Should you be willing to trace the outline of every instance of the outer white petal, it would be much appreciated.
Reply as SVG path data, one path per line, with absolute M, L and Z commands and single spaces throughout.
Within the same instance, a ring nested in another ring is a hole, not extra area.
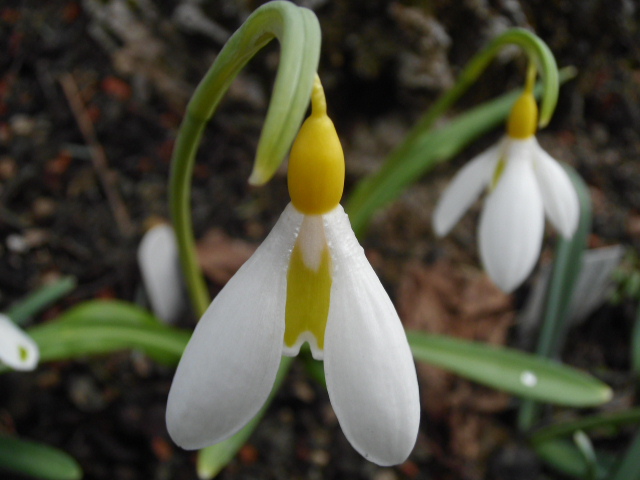
M 198 449 L 224 440 L 238 431 L 253 417 L 264 403 L 272 388 L 281 357 L 285 324 L 286 278 L 290 254 L 303 216 L 289 205 L 267 238 L 216 297 L 199 322 L 178 366 L 168 398 L 166 417 L 168 430 L 174 442 L 186 449 Z
M 561 165 L 539 146 L 536 140 L 534 154 L 534 169 L 544 204 L 545 211 L 550 221 L 566 239 L 572 237 L 577 228 L 579 220 L 579 203 L 577 194 L 568 175 Z
M 0 314 L 0 361 L 13 369 L 26 371 L 35 369 L 39 359 L 39 350 L 37 344 L 24 332 L 18 327 L 5 314 Z
M 326 234 L 333 261 L 333 278 L 330 309 L 325 335 L 325 349 L 324 358 L 327 386 L 331 402 L 345 435 L 356 450 L 369 460 L 380 465 L 392 465 L 402 463 L 413 449 L 417 436 L 420 417 L 419 394 L 415 366 L 404 331 L 394 307 L 356 239 L 347 216 L 340 206 L 325 216 Z
M 504 139 L 472 159 L 457 173 L 441 197 L 435 209 L 433 220 L 433 226 L 437 236 L 444 236 L 450 231 L 490 182 L 497 163 L 505 143 Z
M 138 262 L 147 295 L 153 311 L 160 319 L 167 323 L 174 323 L 185 306 L 185 294 L 182 281 L 182 273 L 180 269 L 176 237 L 172 227 L 166 224 L 160 224 L 150 229 L 143 237 L 138 249 Z
M 532 139 L 527 140 L 511 140 L 507 148 L 505 169 L 494 190 L 487 198 L 480 218 L 479 233 L 480 253 L 483 265 L 491 278 L 504 292 L 510 292 L 523 282 L 534 267 L 540 253 L 544 228 L 544 209 L 541 196 L 532 167 Z

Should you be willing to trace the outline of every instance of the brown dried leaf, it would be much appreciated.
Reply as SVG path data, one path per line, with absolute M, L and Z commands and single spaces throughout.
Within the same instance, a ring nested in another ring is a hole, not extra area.
M 242 240 L 229 237 L 228 235 L 219 229 L 210 229 L 197 244 L 197 254 L 201 268 L 206 276 L 217 284 L 222 285 L 226 284 L 239 268 L 246 262 L 256 249 L 256 246 Z

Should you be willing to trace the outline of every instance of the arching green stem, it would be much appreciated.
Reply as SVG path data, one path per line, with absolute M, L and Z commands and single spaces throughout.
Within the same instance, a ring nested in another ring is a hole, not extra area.
M 559 85 L 558 68 L 554 56 L 545 42 L 532 32 L 521 28 L 515 28 L 506 31 L 491 41 L 484 49 L 471 59 L 459 77 L 453 88 L 441 96 L 414 128 L 408 137 L 406 143 L 410 141 L 414 135 L 431 127 L 435 121 L 447 111 L 477 80 L 491 62 L 504 47 L 510 45 L 516 45 L 522 48 L 529 57 L 529 64 L 535 66 L 540 73 L 542 82 L 541 106 L 538 126 L 543 127 L 549 123 L 557 104 Z
M 234 34 L 223 48 L 210 69 L 197 88 L 189 104 L 176 141 L 172 161 L 169 198 L 172 219 L 178 242 L 180 258 L 190 297 L 196 313 L 201 316 L 208 306 L 210 299 L 196 256 L 190 209 L 191 180 L 196 155 L 203 131 L 235 77 L 253 56 L 274 38 L 278 38 L 281 48 L 280 61 L 271 100 L 259 142 L 252 174 L 249 180 L 254 185 L 264 184 L 270 179 L 281 163 L 299 128 L 308 105 L 319 58 L 321 38 L 320 28 L 315 14 L 310 10 L 298 7 L 288 1 L 275 1 L 266 4 L 256 10 Z

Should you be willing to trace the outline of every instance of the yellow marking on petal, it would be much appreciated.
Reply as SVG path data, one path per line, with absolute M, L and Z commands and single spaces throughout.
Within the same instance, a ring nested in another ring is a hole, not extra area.
M 18 352 L 20 361 L 25 362 L 29 357 L 29 352 L 27 348 L 19 344 L 18 348 Z
M 490 189 L 493 190 L 497 186 L 498 182 L 504 171 L 506 164 L 504 157 L 501 157 L 498 161 L 492 177 Z
M 535 135 L 537 128 L 538 114 L 538 110 L 535 98 L 532 92 L 527 88 L 523 94 L 518 99 L 512 108 L 507 125 L 507 132 L 510 137 L 516 139 L 526 139 Z
M 311 98 L 312 110 L 311 116 L 305 120 L 294 143 L 290 154 L 288 170 L 288 187 L 292 202 L 298 211 L 310 215 L 316 215 L 323 214 L 333 209 L 338 205 L 343 193 L 345 173 L 344 154 L 335 127 L 326 113 L 326 103 L 323 88 L 317 75 Z
M 322 351 L 324 347 L 324 338 L 330 303 L 330 292 L 332 283 L 331 270 L 331 258 L 327 245 L 323 246 L 321 263 L 316 271 L 305 265 L 301 245 L 297 241 L 292 253 L 288 272 L 284 343 L 286 347 L 293 347 L 302 333 L 309 332 L 315 337 L 318 349 Z

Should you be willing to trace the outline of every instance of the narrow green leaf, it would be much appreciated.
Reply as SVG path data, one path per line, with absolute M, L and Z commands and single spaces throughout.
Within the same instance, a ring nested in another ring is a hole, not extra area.
M 0 469 L 4 469 L 43 480 L 77 480 L 82 478 L 82 471 L 78 463 L 67 453 L 44 444 L 4 435 L 0 435 Z
M 553 439 L 534 444 L 533 447 L 538 456 L 546 463 L 563 474 L 582 480 L 589 478 L 588 474 L 589 467 L 586 462 L 583 455 L 576 445 L 567 440 Z M 595 468 L 595 478 L 599 480 L 605 479 L 608 473 L 616 462 L 616 458 L 603 452 L 598 452 L 596 457 L 597 461 Z M 631 476 L 624 480 L 631 480 Z
M 139 349 L 161 363 L 170 364 L 177 364 L 192 333 L 169 327 L 157 327 L 138 325 L 124 325 L 117 322 L 111 323 L 107 321 L 99 322 L 86 322 L 74 321 L 58 323 L 53 322 L 28 329 L 28 333 L 39 346 L 41 362 L 72 359 L 89 355 L 103 354 L 126 349 Z
M 637 480 L 640 476 L 640 431 L 639 429 L 627 450 L 624 457 L 615 469 L 615 473 L 611 478 L 611 480 Z
M 614 413 L 609 413 L 598 415 L 591 415 L 581 419 L 567 422 L 555 423 L 539 429 L 532 434 L 530 438 L 534 443 L 570 435 L 579 430 L 585 431 L 598 430 L 604 430 L 613 432 L 617 432 L 620 427 L 635 424 L 640 422 L 640 408 L 636 408 Z
M 612 393 L 610 388 L 600 381 L 584 373 L 551 360 L 541 358 L 512 349 L 504 348 L 442 336 L 408 331 L 407 336 L 415 358 L 451 371 L 482 384 L 523 397 L 567 406 L 584 407 L 602 404 L 610 400 Z
M 586 466 L 586 473 L 583 480 L 596 480 L 598 471 L 596 454 L 590 439 L 583 431 L 579 430 L 573 433 L 573 440 L 575 445 L 582 456 L 583 459 Z
M 581 268 L 583 255 L 587 245 L 587 238 L 591 229 L 591 221 L 592 213 L 590 192 L 587 186 L 574 169 L 565 164 L 566 170 L 578 195 L 580 206 L 580 218 L 577 230 L 573 237 L 568 240 L 561 237 L 558 240 L 552 276 L 547 295 L 542 329 L 537 351 L 539 355 L 550 357 L 557 355 L 561 349 L 568 326 L 566 322 L 573 293 Z
M 54 321 L 58 323 L 79 322 L 106 323 L 112 325 L 118 324 L 122 325 L 139 326 L 164 326 L 155 316 L 148 311 L 134 304 L 120 300 L 90 300 L 77 305 L 62 314 Z
M 50 305 L 74 290 L 76 286 L 76 279 L 73 277 L 64 277 L 53 283 L 45 286 L 34 292 L 10 307 L 6 313 L 17 325 L 24 325 L 27 320 L 40 312 Z
M 281 362 L 272 390 L 265 404 L 252 420 L 236 434 L 224 441 L 199 451 L 197 462 L 197 472 L 200 479 L 205 480 L 213 478 L 233 459 L 242 446 L 246 443 L 253 432 L 258 425 L 275 396 L 279 390 L 293 362 L 293 358 L 289 357 L 283 356 Z
M 153 315 L 137 306 L 123 301 L 97 300 L 83 303 L 71 309 L 52 321 L 32 327 L 26 331 L 38 345 L 40 352 L 40 362 L 71 359 L 91 355 L 103 354 L 125 349 L 139 349 L 160 363 L 175 365 L 179 360 L 192 332 L 163 325 L 157 321 Z M 0 374 L 8 370 L 5 366 L 0 365 Z
M 587 245 L 587 238 L 591 229 L 591 221 L 592 213 L 590 194 L 588 188 L 577 172 L 569 166 L 565 165 L 566 170 L 578 195 L 580 207 L 580 218 L 577 230 L 571 239 L 559 238 L 556 248 L 556 254 L 551 278 L 546 294 L 544 315 L 536 352 L 539 356 L 552 358 L 559 355 L 569 327 L 567 323 L 570 315 L 569 311 L 574 291 L 582 266 L 582 258 Z M 526 431 L 534 425 L 539 414 L 539 406 L 531 402 L 523 402 L 520 408 L 518 419 L 518 425 L 521 431 Z

